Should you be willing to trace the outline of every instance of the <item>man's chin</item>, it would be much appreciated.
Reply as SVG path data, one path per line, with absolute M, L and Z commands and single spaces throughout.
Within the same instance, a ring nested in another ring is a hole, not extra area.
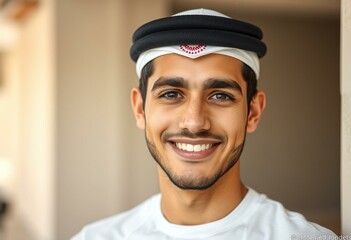
M 183 190 L 206 190 L 213 186 L 220 178 L 221 176 L 220 174 L 216 174 L 216 175 L 212 177 L 208 177 L 198 176 L 199 177 L 191 176 L 193 177 L 185 176 L 176 176 L 173 174 L 166 172 L 165 172 L 167 175 L 169 179 L 174 185 Z

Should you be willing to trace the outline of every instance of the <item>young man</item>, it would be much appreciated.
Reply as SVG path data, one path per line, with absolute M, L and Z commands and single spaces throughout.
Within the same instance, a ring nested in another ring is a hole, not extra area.
M 251 24 L 232 19 L 218 12 L 202 9 L 183 12 L 174 16 L 153 21 L 142 26 L 134 33 L 131 57 L 136 63 L 137 73 L 140 78 L 140 87 L 132 89 L 131 98 L 132 105 L 138 127 L 144 131 L 147 145 L 158 166 L 160 193 L 131 210 L 87 226 L 73 240 L 152 239 L 269 239 L 326 239 L 330 236 L 335 236 L 332 232 L 316 224 L 306 221 L 302 215 L 285 210 L 281 204 L 266 197 L 245 186 L 240 179 L 239 160 L 244 147 L 246 133 L 255 132 L 265 106 L 265 93 L 256 89 L 256 82 L 259 75 L 259 58 L 266 53 L 266 45 L 261 41 L 262 33 L 259 28 Z

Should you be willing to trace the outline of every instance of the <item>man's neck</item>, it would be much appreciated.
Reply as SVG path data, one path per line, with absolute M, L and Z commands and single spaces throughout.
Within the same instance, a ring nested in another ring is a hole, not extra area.
M 239 164 L 237 164 L 230 170 L 210 188 L 206 190 L 182 190 L 174 185 L 164 176 L 160 176 L 160 187 L 162 196 L 161 205 L 162 212 L 168 221 L 175 224 L 184 225 L 195 225 L 209 223 L 221 219 L 227 215 L 237 207 L 245 196 L 248 190 L 242 183 L 240 180 L 239 171 Z

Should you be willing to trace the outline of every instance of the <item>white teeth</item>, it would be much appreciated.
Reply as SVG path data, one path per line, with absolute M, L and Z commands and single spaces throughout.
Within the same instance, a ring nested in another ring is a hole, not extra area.
M 194 145 L 188 144 L 187 143 L 186 150 L 187 151 L 188 151 L 192 152 L 194 149 Z
M 194 148 L 194 152 L 198 152 L 201 151 L 201 145 L 195 145 Z
M 182 150 L 184 150 L 190 152 L 198 152 L 202 151 L 207 150 L 213 146 L 212 144 L 199 144 L 195 145 L 182 143 L 176 143 L 176 147 Z

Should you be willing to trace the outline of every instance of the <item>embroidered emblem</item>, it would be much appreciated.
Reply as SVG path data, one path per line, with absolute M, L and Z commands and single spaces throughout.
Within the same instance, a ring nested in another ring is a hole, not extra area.
M 180 45 L 180 49 L 184 52 L 188 54 L 197 54 L 201 52 L 206 49 L 206 45 Z

